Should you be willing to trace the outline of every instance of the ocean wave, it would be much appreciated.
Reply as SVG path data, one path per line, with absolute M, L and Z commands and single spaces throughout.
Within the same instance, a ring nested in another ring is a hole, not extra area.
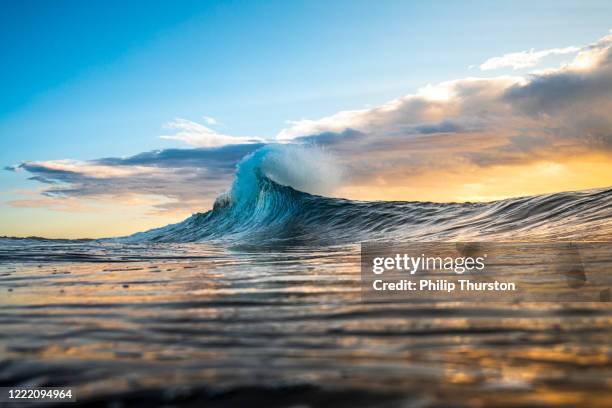
M 314 148 L 285 145 L 268 145 L 244 158 L 239 164 L 231 189 L 216 200 L 212 210 L 195 214 L 182 222 L 117 239 L 122 242 L 227 242 L 231 243 L 323 245 L 382 240 L 463 240 L 467 239 L 524 240 L 608 240 L 612 235 L 612 188 L 515 198 L 487 203 L 456 203 L 361 201 L 334 198 L 318 195 L 332 190 L 342 182 L 342 173 L 325 152 Z

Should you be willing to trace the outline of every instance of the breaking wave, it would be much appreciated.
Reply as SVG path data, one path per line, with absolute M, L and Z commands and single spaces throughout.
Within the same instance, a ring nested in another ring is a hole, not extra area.
M 268 145 L 247 156 L 238 164 L 235 178 L 230 190 L 218 198 L 210 211 L 193 215 L 182 222 L 118 239 L 123 242 L 201 242 L 205 241 L 253 244 L 303 244 L 321 245 L 350 243 L 368 240 L 454 240 L 477 239 L 514 240 L 598 240 L 612 237 L 612 189 L 603 189 L 515 198 L 487 203 L 457 203 L 354 201 L 323 196 L 341 185 L 343 178 L 342 172 L 325 152 L 316 148 L 291 145 Z

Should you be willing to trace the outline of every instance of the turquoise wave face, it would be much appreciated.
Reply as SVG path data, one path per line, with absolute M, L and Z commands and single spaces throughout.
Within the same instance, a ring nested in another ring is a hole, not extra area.
M 244 158 L 238 165 L 235 178 L 229 192 L 219 197 L 211 211 L 194 215 L 182 222 L 119 239 L 124 242 L 214 242 L 256 245 L 324 245 L 353 243 L 362 241 L 417 240 L 520 240 L 607 239 L 612 235 L 612 189 L 605 189 L 518 198 L 486 203 L 374 202 L 355 201 L 310 194 L 296 189 L 295 185 L 310 189 L 319 187 L 329 180 L 336 181 L 333 167 L 325 163 L 325 156 L 305 148 L 287 145 L 268 145 Z

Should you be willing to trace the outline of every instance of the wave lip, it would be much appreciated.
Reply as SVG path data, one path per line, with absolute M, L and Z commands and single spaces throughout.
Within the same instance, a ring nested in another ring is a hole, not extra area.
M 194 215 L 182 222 L 118 239 L 123 242 L 215 242 L 239 244 L 304 244 L 323 245 L 386 240 L 459 240 L 463 239 L 528 240 L 609 240 L 612 236 L 612 188 L 515 198 L 487 203 L 372 202 L 331 198 L 297 190 L 298 186 L 305 190 L 325 190 L 342 180 L 323 152 L 310 148 L 282 145 L 270 145 L 260 149 L 240 161 L 231 190 L 217 198 L 212 210 Z

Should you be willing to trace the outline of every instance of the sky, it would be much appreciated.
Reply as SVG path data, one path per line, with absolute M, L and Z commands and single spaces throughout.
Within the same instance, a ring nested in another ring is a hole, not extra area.
M 220 1 L 0 1 L 0 140 L 0 235 L 78 238 L 123 235 L 179 221 L 194 212 L 206 210 L 231 183 L 236 162 L 265 143 L 313 143 L 327 149 L 349 176 L 333 194 L 345 198 L 383 200 L 484 201 L 524 195 L 612 186 L 611 134 L 612 82 L 609 53 L 612 5 L 609 1 L 412 2 L 408 1 Z

